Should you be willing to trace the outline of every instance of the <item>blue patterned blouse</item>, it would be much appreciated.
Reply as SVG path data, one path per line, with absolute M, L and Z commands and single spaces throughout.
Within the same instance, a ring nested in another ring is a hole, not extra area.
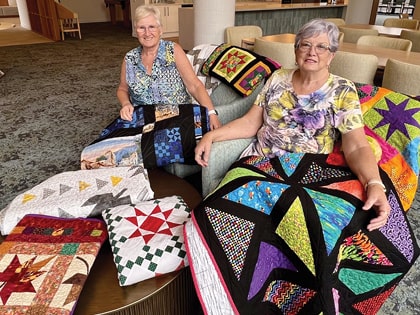
M 161 39 L 159 44 L 158 53 L 153 65 L 151 75 L 147 74 L 146 69 L 142 62 L 141 56 L 142 46 L 133 49 L 127 53 L 125 57 L 126 65 L 126 78 L 129 88 L 130 101 L 134 106 L 139 105 L 166 104 L 187 104 L 192 102 L 191 97 L 187 91 L 179 72 L 176 66 L 174 54 L 174 43 L 170 41 L 165 41 Z

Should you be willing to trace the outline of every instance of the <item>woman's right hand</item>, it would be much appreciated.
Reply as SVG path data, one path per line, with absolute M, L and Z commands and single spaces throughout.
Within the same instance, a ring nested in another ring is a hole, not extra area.
M 211 147 L 213 142 L 211 134 L 212 133 L 211 131 L 206 133 L 196 146 L 195 149 L 195 160 L 197 164 L 203 167 L 207 167 L 209 159 Z
M 125 120 L 130 121 L 132 120 L 132 116 L 134 111 L 134 109 L 133 105 L 129 104 L 127 104 L 123 106 L 120 111 L 120 117 Z

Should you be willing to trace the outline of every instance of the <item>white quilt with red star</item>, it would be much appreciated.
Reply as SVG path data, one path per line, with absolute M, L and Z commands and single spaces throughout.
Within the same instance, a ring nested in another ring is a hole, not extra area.
M 103 212 L 103 217 L 107 224 L 109 239 L 118 273 L 118 279 L 121 286 L 126 286 L 183 268 L 188 264 L 183 235 L 183 226 L 190 217 L 190 210 L 182 198 L 178 196 L 170 196 L 165 198 L 140 202 L 135 205 L 126 205 L 108 209 Z

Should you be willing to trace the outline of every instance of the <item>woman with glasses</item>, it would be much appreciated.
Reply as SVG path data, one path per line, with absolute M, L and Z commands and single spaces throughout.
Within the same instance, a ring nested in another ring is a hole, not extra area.
M 418 248 L 391 180 L 384 168 L 380 168 L 366 139 L 362 114 L 356 87 L 352 82 L 329 72 L 329 66 L 338 47 L 338 30 L 335 24 L 316 18 L 304 25 L 296 34 L 295 51 L 296 69 L 275 71 L 267 81 L 252 107 L 244 116 L 205 134 L 196 147 L 195 158 L 198 164 L 204 167 L 208 165 L 209 153 L 213 142 L 234 139 L 255 137 L 254 141 L 242 152 L 241 158 L 234 162 L 216 188 L 193 210 L 190 221 L 186 223 L 185 232 L 189 262 L 205 314 L 375 314 L 406 272 L 410 269 L 418 255 Z M 402 232 L 398 232 L 400 227 L 408 227 Z
M 152 6 L 139 6 L 135 12 L 135 29 L 140 45 L 127 53 L 122 63 L 120 81 L 117 92 L 117 96 L 121 104 L 120 117 L 131 122 L 134 109 L 136 105 L 171 104 L 187 104 L 192 103 L 191 96 L 203 106 L 208 109 L 210 120 L 210 128 L 215 129 L 221 126 L 213 104 L 202 83 L 197 77 L 183 50 L 179 44 L 161 39 L 162 29 L 160 11 Z
M 338 48 L 339 31 L 335 24 L 321 19 L 314 19 L 303 26 L 296 35 L 295 48 L 296 69 L 279 69 L 269 78 L 254 104 L 247 114 L 205 135 L 195 149 L 197 163 L 204 167 L 208 165 L 208 159 L 212 142 L 256 136 L 256 140 L 244 150 L 241 157 L 253 155 L 270 157 L 279 156 L 287 152 L 314 153 L 331 153 L 337 140 L 341 138 L 343 150 L 347 163 L 367 190 L 367 199 L 363 208 L 367 210 L 375 206 L 377 217 L 371 219 L 368 230 L 378 229 L 386 224 L 390 209 L 383 187 L 374 155 L 365 136 L 360 104 L 355 86 L 350 80 L 329 73 L 329 66 Z

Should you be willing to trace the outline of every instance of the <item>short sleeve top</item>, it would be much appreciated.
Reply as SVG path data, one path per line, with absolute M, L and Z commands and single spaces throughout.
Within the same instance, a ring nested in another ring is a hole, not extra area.
M 241 155 L 259 155 L 271 157 L 281 155 L 285 152 L 310 153 L 332 153 L 335 141 L 339 138 L 341 133 L 345 133 L 364 126 L 362 116 L 358 94 L 353 82 L 344 78 L 330 74 L 325 84 L 318 90 L 308 95 L 297 95 L 293 88 L 292 79 L 295 70 L 288 70 L 280 69 L 273 73 L 258 96 L 254 104 L 263 107 L 263 124 L 257 133 L 256 141 L 251 144 Z
M 187 91 L 176 65 L 174 53 L 174 43 L 170 41 L 166 41 L 161 39 L 159 43 L 158 52 L 152 67 L 151 75 L 148 74 L 145 67 L 142 62 L 141 52 L 143 48 L 140 46 L 128 52 L 125 57 L 126 65 L 126 79 L 129 89 L 130 102 L 134 105 L 169 104 L 186 104 L 191 103 L 192 99 Z

